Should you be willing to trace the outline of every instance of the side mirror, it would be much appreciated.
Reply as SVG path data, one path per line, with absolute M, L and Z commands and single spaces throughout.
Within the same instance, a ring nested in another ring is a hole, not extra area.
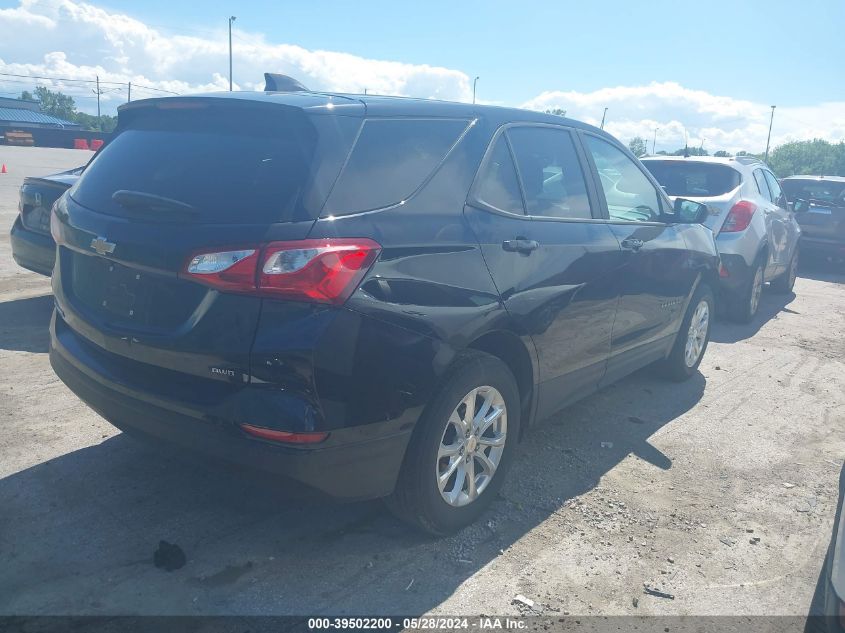
M 791 210 L 796 213 L 802 213 L 808 210 L 810 205 L 808 200 L 796 199 L 789 204 Z
M 702 223 L 707 217 L 709 212 L 708 205 L 682 198 L 676 198 L 674 202 L 674 213 L 678 222 L 691 224 Z

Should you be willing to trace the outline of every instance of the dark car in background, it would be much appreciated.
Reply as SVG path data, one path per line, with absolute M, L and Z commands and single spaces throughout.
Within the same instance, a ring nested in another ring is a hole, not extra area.
M 275 473 L 337 497 L 349 499 L 385 497 L 397 515 L 434 534 L 449 533 L 473 521 L 495 497 L 522 431 L 541 418 L 652 362 L 671 379 L 682 380 L 695 373 L 708 343 L 719 259 L 711 231 L 699 223 L 708 210 L 694 201 L 670 200 L 628 149 L 600 129 L 556 116 L 510 109 L 409 99 L 298 92 L 264 92 L 150 99 L 120 106 L 117 133 L 53 210 L 52 234 L 58 244 L 49 360 L 58 375 L 76 394 L 117 427 Z
M 802 201 L 808 203 L 801 213 L 796 215 L 802 230 L 801 242 L 808 252 L 836 258 L 840 260 L 845 259 L 845 177 L 796 175 L 782 179 L 781 184 L 789 202 Z
M 77 181 L 84 167 L 79 167 L 74 169 L 47 176 L 25 178 L 20 190 L 19 205 L 19 214 L 12 227 L 10 236 L 13 258 L 20 266 L 41 274 L 51 276 L 55 257 L 55 244 L 50 233 L 50 214 L 53 205 L 60 196 Z

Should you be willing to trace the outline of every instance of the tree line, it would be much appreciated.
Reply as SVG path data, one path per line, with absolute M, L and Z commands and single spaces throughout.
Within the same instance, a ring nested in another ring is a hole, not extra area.
M 845 142 L 834 143 L 821 139 L 794 141 L 783 144 L 770 151 L 767 163 L 778 177 L 785 177 L 797 174 L 812 175 L 845 176 Z M 684 156 L 709 156 L 709 152 L 702 147 L 678 148 L 671 152 L 660 150 L 657 155 Z M 647 154 L 647 141 L 641 137 L 634 137 L 628 144 L 630 150 L 639 158 Z M 736 153 L 737 156 L 752 156 L 763 160 L 765 155 L 741 151 Z M 734 155 L 720 149 L 712 155 L 718 157 L 729 157 Z
M 86 130 L 110 133 L 115 129 L 118 117 L 106 115 L 97 116 L 78 111 L 73 97 L 57 91 L 52 91 L 43 86 L 37 86 L 33 93 L 29 91 L 22 91 L 20 99 L 39 102 L 41 108 L 44 113 L 79 124 Z

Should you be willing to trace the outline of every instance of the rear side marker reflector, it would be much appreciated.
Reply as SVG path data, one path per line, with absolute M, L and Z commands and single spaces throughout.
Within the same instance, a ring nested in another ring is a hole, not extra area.
M 273 242 L 262 245 L 194 253 L 182 273 L 183 276 L 221 290 L 302 301 L 341 305 L 354 292 L 381 251 L 380 244 L 365 238 L 344 239 L 328 238 L 283 242 Z
M 315 444 L 324 441 L 328 436 L 329 432 L 320 432 L 300 433 L 281 431 L 256 426 L 248 424 L 241 424 L 240 426 L 247 434 L 261 439 L 278 442 L 292 444 Z

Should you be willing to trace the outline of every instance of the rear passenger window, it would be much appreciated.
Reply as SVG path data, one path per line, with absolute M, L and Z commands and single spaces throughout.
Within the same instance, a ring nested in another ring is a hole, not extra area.
M 365 122 L 347 163 L 332 191 L 324 209 L 324 215 L 343 215 L 383 208 L 397 204 L 410 197 L 437 168 L 468 125 L 467 120 L 431 119 L 370 119 Z
M 622 151 L 608 142 L 588 134 L 586 140 L 597 169 L 602 189 L 607 205 L 610 219 L 639 222 L 659 221 L 661 208 L 656 188 L 632 159 Z
M 772 197 L 767 184 L 763 171 L 760 169 L 756 169 L 753 173 L 757 186 L 758 190 L 763 197 L 771 202 Z
M 498 139 L 488 160 L 479 177 L 476 193 L 476 198 L 486 205 L 502 211 L 521 215 L 525 212 L 515 169 L 505 136 L 501 135 Z
M 565 130 L 541 127 L 516 127 L 508 130 L 507 134 L 511 142 L 523 188 L 527 213 L 536 216 L 589 219 L 592 215 L 584 177 L 571 135 Z

